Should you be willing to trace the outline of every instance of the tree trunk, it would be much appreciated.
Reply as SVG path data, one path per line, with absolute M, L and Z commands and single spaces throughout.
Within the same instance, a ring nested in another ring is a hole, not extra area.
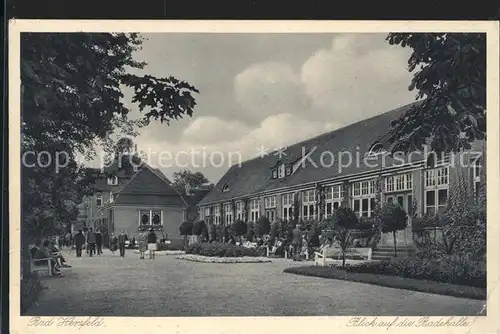
M 394 247 L 394 256 L 397 257 L 396 241 L 396 231 L 393 231 Z
M 187 234 L 185 234 L 184 237 L 184 250 L 186 251 L 188 245 L 187 238 Z
M 343 257 L 342 261 L 343 259 L 342 264 L 342 268 L 345 268 L 345 261 L 346 257 L 345 250 L 342 254 L 342 259 Z

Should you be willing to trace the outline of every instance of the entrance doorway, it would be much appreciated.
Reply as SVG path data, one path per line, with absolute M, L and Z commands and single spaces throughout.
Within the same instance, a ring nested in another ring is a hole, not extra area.
M 413 213 L 413 197 L 412 193 L 398 193 L 394 194 L 386 195 L 386 202 L 391 203 L 396 203 L 400 205 L 406 212 L 408 217 L 407 226 L 404 230 L 397 231 L 396 236 L 396 245 L 412 245 L 413 241 L 411 229 L 411 217 Z M 382 235 L 382 239 L 381 241 L 383 245 L 389 245 L 394 246 L 394 239 L 392 233 L 386 233 Z

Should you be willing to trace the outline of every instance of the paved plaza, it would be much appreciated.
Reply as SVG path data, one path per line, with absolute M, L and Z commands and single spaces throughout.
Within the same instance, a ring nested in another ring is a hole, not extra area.
M 72 268 L 65 269 L 65 277 L 59 278 L 44 277 L 42 283 L 45 288 L 40 294 L 38 303 L 32 306 L 27 315 L 53 316 L 60 315 L 89 316 L 298 316 L 332 315 L 343 316 L 364 315 L 368 316 L 411 315 L 474 315 L 482 309 L 483 301 L 450 297 L 344 281 L 301 276 L 283 273 L 286 267 L 305 264 L 282 259 L 275 259 L 270 263 L 240 264 L 215 264 L 191 262 L 177 259 L 173 256 L 159 256 L 154 260 L 141 260 L 129 250 L 124 259 L 113 255 L 107 249 L 102 256 L 76 258 L 74 254 L 65 253 Z

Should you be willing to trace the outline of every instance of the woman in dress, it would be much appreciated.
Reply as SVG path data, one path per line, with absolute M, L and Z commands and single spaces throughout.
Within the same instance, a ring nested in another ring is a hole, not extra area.
M 144 259 L 146 250 L 147 250 L 148 245 L 147 244 L 147 238 L 145 234 L 146 233 L 140 232 L 138 236 L 138 246 L 140 254 L 140 259 Z
M 110 240 L 110 249 L 113 255 L 115 254 L 113 253 L 117 250 L 118 246 L 118 240 L 114 233 L 112 233 Z

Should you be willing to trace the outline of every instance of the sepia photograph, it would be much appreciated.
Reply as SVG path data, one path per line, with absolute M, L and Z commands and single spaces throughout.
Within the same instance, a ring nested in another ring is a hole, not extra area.
M 462 32 L 455 29 L 428 31 L 379 28 L 362 31 L 230 31 L 144 31 L 135 30 L 75 31 L 19 31 L 16 88 L 19 114 L 9 130 L 19 129 L 17 142 L 10 141 L 19 170 L 18 265 L 19 310 L 29 326 L 98 326 L 109 317 L 348 317 L 347 327 L 368 327 L 378 317 L 396 317 L 393 326 L 466 327 L 489 314 L 489 288 L 498 283 L 487 279 L 487 235 L 499 239 L 487 225 L 487 204 L 498 205 L 498 166 L 486 161 L 498 162 L 498 151 L 491 151 L 490 138 L 498 139 L 498 74 L 494 74 L 496 91 L 489 97 L 488 51 L 498 56 L 498 23 L 493 48 L 485 28 Z M 494 178 L 494 189 L 489 189 L 489 177 Z M 497 124 L 492 126 L 486 106 Z

